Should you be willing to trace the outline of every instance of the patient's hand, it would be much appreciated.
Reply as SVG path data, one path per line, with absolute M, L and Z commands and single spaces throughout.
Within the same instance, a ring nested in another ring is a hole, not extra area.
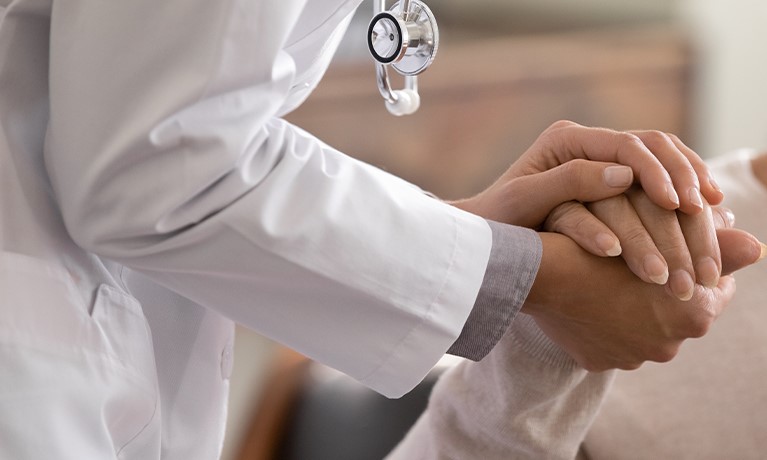
M 631 270 L 644 281 L 665 285 L 673 295 L 683 300 L 691 299 L 695 282 L 711 288 L 717 285 L 721 269 L 721 259 L 715 231 L 715 219 L 723 225 L 728 224 L 732 219 L 725 209 L 712 210 L 704 200 L 702 213 L 691 215 L 667 210 L 654 205 L 639 187 L 633 187 L 625 194 L 588 204 L 573 202 L 565 203 L 556 208 L 547 219 L 544 229 L 568 235 L 583 246 L 582 241 L 588 239 L 590 234 L 601 232 L 613 232 L 621 242 L 622 255 Z
M 583 367 L 594 372 L 612 368 L 635 369 L 647 360 L 663 362 L 673 359 L 684 339 L 703 336 L 724 309 L 734 293 L 735 285 L 732 276 L 721 276 L 716 287 L 708 288 L 695 284 L 690 300 L 682 301 L 667 294 L 662 286 L 643 282 L 631 272 L 622 259 L 599 257 L 589 254 L 569 238 L 561 234 L 542 233 L 544 247 L 542 263 L 534 285 L 522 311 L 532 315 L 544 333 L 561 346 Z M 750 234 L 734 229 L 718 230 L 723 267 L 728 273 L 756 261 L 761 253 L 760 243 Z

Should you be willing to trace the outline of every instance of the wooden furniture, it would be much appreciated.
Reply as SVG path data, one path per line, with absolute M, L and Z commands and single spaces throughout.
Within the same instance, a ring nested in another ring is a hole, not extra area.
M 430 392 L 445 366 L 438 366 L 413 390 L 401 398 L 394 400 L 385 398 L 347 376 L 313 362 L 290 350 L 284 348 L 274 361 L 275 365 L 267 380 L 256 412 L 247 429 L 245 439 L 235 459 L 240 460 L 295 460 L 318 459 L 349 460 L 381 460 L 401 440 L 426 407 Z
M 298 353 L 286 348 L 279 348 L 273 358 L 269 373 L 266 377 L 265 384 L 255 410 L 251 419 L 247 421 L 248 425 L 242 444 L 237 451 L 235 460 L 276 460 L 281 447 L 281 442 L 284 437 L 300 395 L 303 390 L 307 380 L 311 361 Z

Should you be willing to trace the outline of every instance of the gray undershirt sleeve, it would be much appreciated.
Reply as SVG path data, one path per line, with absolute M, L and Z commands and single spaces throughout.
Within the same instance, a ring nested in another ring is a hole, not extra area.
M 505 333 L 522 306 L 531 288 L 538 270 L 542 253 L 542 243 L 536 231 L 525 228 L 489 221 L 493 242 L 486 272 L 473 308 L 458 338 L 446 352 L 478 362 L 489 353 Z

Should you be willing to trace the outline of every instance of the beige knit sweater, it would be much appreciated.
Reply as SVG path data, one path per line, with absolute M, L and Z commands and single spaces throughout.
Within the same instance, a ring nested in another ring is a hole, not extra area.
M 686 460 L 762 460 L 767 458 L 767 290 L 767 264 L 763 261 L 736 273 L 737 292 L 724 313 L 705 337 L 686 342 L 675 359 L 666 364 L 648 363 L 636 371 L 618 373 L 615 382 L 586 438 L 585 448 L 592 460 L 650 460 L 663 459 Z M 726 196 L 724 204 L 734 212 L 737 226 L 753 234 L 763 241 L 767 241 L 767 187 L 752 174 L 750 159 L 756 152 L 741 151 L 710 161 L 710 166 Z
M 706 338 L 686 344 L 677 359 L 666 365 L 648 364 L 638 371 L 620 373 L 613 392 L 608 394 L 615 372 L 589 373 L 577 366 L 559 347 L 547 339 L 528 315 L 520 314 L 494 350 L 481 362 L 463 362 L 446 373 L 435 388 L 428 408 L 398 447 L 389 455 L 388 460 L 479 459 L 574 459 L 586 434 L 585 451 L 592 459 L 719 459 L 723 458 L 762 459 L 767 451 L 767 334 L 767 307 L 763 288 L 767 274 L 767 265 L 761 263 L 738 274 L 738 293 L 730 308 Z M 762 239 L 767 238 L 767 189 L 751 174 L 749 162 L 752 152 L 740 152 L 714 163 L 713 169 L 728 198 L 726 204 L 736 213 L 738 225 Z
M 487 357 L 480 362 L 465 361 L 446 372 L 434 388 L 428 408 L 402 442 L 389 456 L 389 460 L 444 459 L 480 459 L 485 460 L 506 459 L 573 459 L 612 380 L 613 372 L 589 373 L 578 367 L 570 357 L 540 331 L 531 317 L 520 313 L 504 337 Z

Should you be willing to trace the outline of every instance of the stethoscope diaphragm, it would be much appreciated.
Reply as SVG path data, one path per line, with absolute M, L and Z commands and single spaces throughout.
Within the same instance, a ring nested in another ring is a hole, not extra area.
M 374 5 L 374 15 L 368 28 L 367 42 L 371 54 L 376 62 L 379 90 L 386 101 L 388 110 L 396 115 L 410 114 L 417 110 L 420 99 L 417 92 L 417 75 L 424 71 L 433 61 L 438 48 L 439 35 L 436 21 L 430 9 L 421 0 L 403 0 L 394 4 L 389 10 L 385 11 L 385 0 L 375 0 Z M 387 67 L 392 67 L 400 74 L 405 76 L 405 90 L 391 90 Z

